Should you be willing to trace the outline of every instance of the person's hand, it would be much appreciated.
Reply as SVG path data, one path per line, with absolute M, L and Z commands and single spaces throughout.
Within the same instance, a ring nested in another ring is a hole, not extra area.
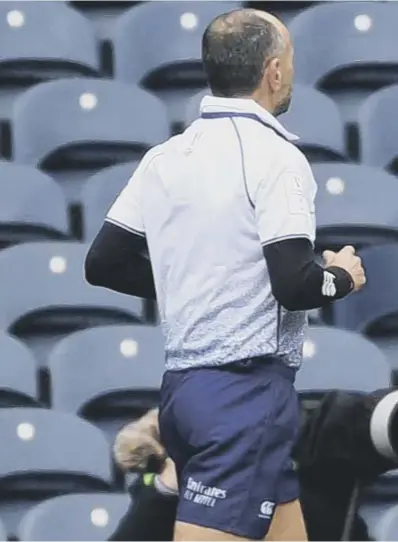
M 354 290 L 359 290 L 366 282 L 366 278 L 364 268 L 363 269 L 361 258 L 355 254 L 355 248 L 351 246 L 346 246 L 337 253 L 329 250 L 324 251 L 323 256 L 326 268 L 334 266 L 341 268 L 348 272 L 352 278 L 354 285 Z
M 169 489 L 176 492 L 178 491 L 178 485 L 174 462 L 170 458 L 166 458 L 162 471 L 159 476 L 160 479 L 165 486 Z
M 160 443 L 158 424 L 158 410 L 156 409 L 150 411 L 138 420 L 127 425 L 119 432 L 116 438 L 113 449 L 115 460 L 118 465 L 123 471 L 127 471 L 131 469 L 145 470 L 151 457 L 155 456 L 162 459 L 166 455 L 164 447 Z

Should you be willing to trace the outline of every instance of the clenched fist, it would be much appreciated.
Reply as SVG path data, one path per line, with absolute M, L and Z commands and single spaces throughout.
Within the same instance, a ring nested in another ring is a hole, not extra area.
M 334 266 L 344 269 L 351 277 L 354 284 L 354 290 L 359 290 L 366 282 L 365 270 L 363 269 L 361 258 L 356 255 L 354 246 L 346 246 L 337 253 L 329 250 L 324 251 L 323 255 L 326 269 L 329 267 Z
M 127 425 L 119 432 L 116 438 L 113 449 L 115 459 L 117 464 L 122 470 L 127 471 L 131 469 L 144 470 L 147 468 L 148 462 L 151 457 L 155 456 L 161 459 L 166 457 L 165 449 L 160 443 L 158 424 L 158 409 L 153 409 L 138 420 Z

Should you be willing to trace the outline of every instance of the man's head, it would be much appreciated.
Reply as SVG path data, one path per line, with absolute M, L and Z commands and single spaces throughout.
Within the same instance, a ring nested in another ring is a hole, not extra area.
M 210 89 L 215 96 L 224 97 L 241 97 L 252 98 L 275 116 L 287 110 L 291 101 L 293 72 L 293 51 L 288 31 L 278 19 L 268 13 L 252 9 L 241 9 L 220 16 L 213 20 L 205 31 L 202 43 L 202 58 Z

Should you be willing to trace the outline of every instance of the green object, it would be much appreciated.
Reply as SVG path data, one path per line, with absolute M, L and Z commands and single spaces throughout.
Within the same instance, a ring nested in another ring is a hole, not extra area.
M 154 473 L 145 473 L 143 476 L 143 482 L 145 486 L 153 486 L 155 477 L 157 475 Z

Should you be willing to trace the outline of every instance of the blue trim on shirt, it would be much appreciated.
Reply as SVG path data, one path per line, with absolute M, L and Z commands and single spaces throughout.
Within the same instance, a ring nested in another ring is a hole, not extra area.
M 229 118 L 233 119 L 234 118 L 247 118 L 253 120 L 274 131 L 278 135 L 287 141 L 289 141 L 289 139 L 279 131 L 275 127 L 268 123 L 263 120 L 254 113 L 247 113 L 241 112 L 243 113 L 231 112 L 201 112 L 201 118 L 206 119 Z
M 235 130 L 237 136 L 240 149 L 241 159 L 242 172 L 244 183 L 246 195 L 250 205 L 254 210 L 255 206 L 251 198 L 249 193 L 246 173 L 245 162 L 243 146 L 242 140 L 237 126 L 235 120 L 232 118 L 230 118 L 231 121 Z

